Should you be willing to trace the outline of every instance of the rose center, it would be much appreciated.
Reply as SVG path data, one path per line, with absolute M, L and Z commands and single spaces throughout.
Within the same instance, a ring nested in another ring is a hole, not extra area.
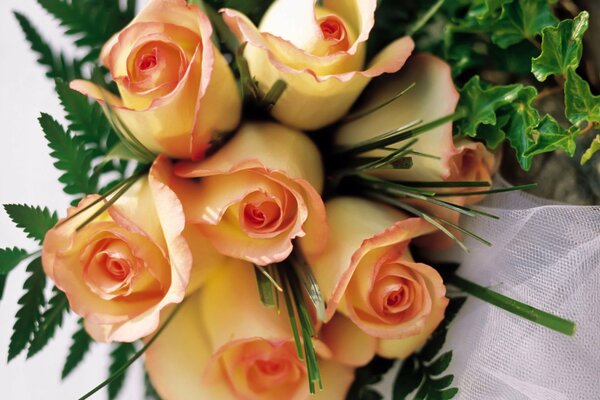
M 342 20 L 335 16 L 331 15 L 318 20 L 318 22 L 324 38 L 326 41 L 330 42 L 329 47 L 329 54 L 341 51 L 346 51 L 350 46 L 350 44 L 346 28 Z
M 266 375 L 277 375 L 281 373 L 284 369 L 283 363 L 277 361 L 269 360 L 257 360 L 256 365 L 259 370 Z
M 138 62 L 138 68 L 143 71 L 145 71 L 154 68 L 157 64 L 156 50 L 154 47 L 152 54 L 145 54 L 141 56 Z

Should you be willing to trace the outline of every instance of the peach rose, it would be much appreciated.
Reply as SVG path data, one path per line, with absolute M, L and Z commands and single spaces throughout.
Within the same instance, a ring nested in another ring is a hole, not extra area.
M 414 44 L 411 38 L 405 37 L 393 42 L 376 57 L 364 71 L 366 43 L 374 23 L 376 0 L 325 0 L 322 6 L 316 5 L 314 0 L 277 0 L 271 6 L 261 21 L 259 28 L 255 27 L 249 19 L 237 11 L 226 9 L 222 12 L 226 22 L 240 41 L 248 43 L 244 55 L 248 62 L 251 74 L 258 82 L 260 89 L 265 93 L 278 79 L 287 82 L 287 88 L 272 110 L 272 115 L 285 124 L 300 129 L 314 130 L 330 124 L 343 117 L 372 78 L 379 75 L 398 71 L 412 52 Z
M 307 253 L 318 253 L 324 247 L 327 234 L 324 206 L 319 193 L 323 185 L 323 172 L 318 148 L 304 134 L 274 123 L 246 123 L 226 146 L 202 162 L 181 162 L 174 171 L 180 176 L 187 178 L 202 178 L 195 188 L 180 195 L 190 223 L 197 225 L 217 250 L 228 256 L 246 260 L 262 266 L 283 261 L 292 251 L 292 239 L 300 237 Z
M 103 201 L 50 230 L 45 237 L 42 258 L 44 271 L 67 296 L 72 310 L 85 319 L 86 329 L 96 341 L 133 341 L 152 333 L 158 327 L 160 310 L 169 304 L 179 302 L 183 299 L 190 276 L 192 265 L 192 254 L 183 235 L 185 223 L 182 205 L 163 180 L 169 165 L 159 160 L 152 169 L 148 177 L 141 179 L 105 212 L 79 230 L 78 226 L 100 208 Z M 100 197 L 96 195 L 84 198 L 78 206 L 69 209 L 68 216 L 72 216 Z
M 324 390 L 315 396 L 309 395 L 308 382 L 305 361 L 298 359 L 287 313 L 263 307 L 260 301 L 252 268 L 246 262 L 234 261 L 224 265 L 207 282 L 202 291 L 189 298 L 162 334 L 146 353 L 146 366 L 153 383 L 161 396 L 166 400 L 207 399 L 231 400 L 238 399 L 255 400 L 343 399 L 353 380 L 353 368 L 348 366 L 321 358 L 319 364 Z M 327 354 L 327 348 L 320 351 Z
M 443 60 L 428 54 L 419 54 L 412 57 L 400 72 L 379 78 L 368 88 L 355 112 L 373 109 L 414 83 L 414 87 L 393 102 L 363 117 L 344 124 L 335 134 L 335 144 L 342 147 L 354 145 L 419 120 L 427 123 L 451 114 L 455 111 L 459 96 L 452 79 L 450 68 Z M 409 169 L 402 169 L 378 171 L 376 175 L 386 179 L 412 181 L 439 181 L 449 178 L 452 171 L 451 164 L 453 157 L 459 153 L 453 143 L 452 123 L 447 123 L 417 136 L 418 142 L 411 148 L 415 151 L 431 155 L 439 159 L 413 155 L 413 167 Z M 375 150 L 364 154 L 365 157 L 386 156 L 388 152 L 381 150 Z M 401 142 L 388 147 L 399 148 L 407 143 Z
M 443 319 L 448 300 L 445 296 L 445 286 L 436 270 L 427 265 L 414 262 L 408 248 L 411 239 L 431 232 L 436 228 L 419 218 L 410 218 L 391 208 L 358 198 L 336 198 L 326 204 L 327 217 L 331 230 L 328 246 L 321 256 L 309 259 L 312 268 L 327 303 L 327 315 L 330 319 L 336 310 L 349 318 L 363 331 L 369 335 L 378 338 L 376 353 L 386 357 L 404 358 L 421 346 Z
M 150 150 L 156 153 L 163 153 L 175 158 L 196 159 L 202 158 L 211 141 L 221 132 L 233 130 L 240 121 L 241 99 L 232 73 L 226 61 L 211 42 L 212 28 L 207 16 L 196 6 L 189 4 L 184 0 L 150 0 L 138 16 L 123 30 L 112 38 L 102 49 L 101 61 L 109 70 L 119 89 L 120 98 L 90 82 L 78 80 L 71 82 L 71 88 L 96 99 L 101 102 L 107 101 L 116 114 L 139 141 Z

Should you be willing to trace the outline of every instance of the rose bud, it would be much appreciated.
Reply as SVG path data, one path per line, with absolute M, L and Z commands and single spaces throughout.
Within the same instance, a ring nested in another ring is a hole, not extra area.
M 127 128 L 146 148 L 155 153 L 162 153 L 174 158 L 199 159 L 203 157 L 211 141 L 222 132 L 233 130 L 240 121 L 241 99 L 232 73 L 225 59 L 215 47 L 211 40 L 212 28 L 208 18 L 196 5 L 189 4 L 184 0 L 151 0 L 128 26 L 114 36 L 104 47 L 101 54 L 101 61 L 109 70 L 120 91 L 120 98 L 90 82 L 79 80 L 71 82 L 71 88 L 96 99 L 102 103 L 106 102 Z
M 448 300 L 445 296 L 446 290 L 439 273 L 429 265 L 414 262 L 408 247 L 411 239 L 430 233 L 436 228 L 419 218 L 411 218 L 391 208 L 358 198 L 336 198 L 326 204 L 327 218 L 330 228 L 330 236 L 326 250 L 319 256 L 308 259 L 327 304 L 327 318 L 331 318 L 336 310 L 346 316 L 364 332 L 378 339 L 376 351 L 381 356 L 393 358 L 405 358 L 422 345 L 443 319 Z
M 147 177 L 142 178 L 109 208 L 86 225 L 81 225 L 106 203 L 101 201 L 87 209 L 99 196 L 95 195 L 84 198 L 77 207 L 70 208 L 68 214 L 69 220 L 64 220 L 46 234 L 43 248 L 42 261 L 45 272 L 66 295 L 72 310 L 84 318 L 86 330 L 97 341 L 134 341 L 153 332 L 158 327 L 160 310 L 169 304 L 180 302 L 184 297 L 190 276 L 193 256 L 184 237 L 185 220 L 182 206 L 176 195 L 166 184 L 164 177 L 169 174 L 167 161 L 159 159 Z
M 310 396 L 305 361 L 298 358 L 296 348 L 287 313 L 264 307 L 261 303 L 251 265 L 237 260 L 223 265 L 208 280 L 202 291 L 186 300 L 181 309 L 146 353 L 146 366 L 152 382 L 164 400 L 208 399 L 231 400 L 239 399 L 256 400 L 274 400 L 340 399 L 344 398 L 354 378 L 354 368 L 320 358 L 319 368 L 324 390 L 315 396 Z M 322 346 L 321 352 L 328 354 L 328 350 Z
M 373 27 L 377 0 L 325 0 L 322 7 L 313 0 L 276 0 L 264 16 L 258 28 L 246 17 L 235 10 L 225 9 L 223 13 L 225 21 L 240 41 L 248 43 L 244 52 L 251 74 L 256 80 L 262 92 L 267 92 L 277 80 L 285 80 L 287 87 L 271 112 L 274 117 L 289 126 L 305 130 L 314 130 L 335 122 L 344 116 L 372 78 L 379 75 L 398 71 L 412 52 L 415 43 L 408 37 L 398 39 L 381 52 L 365 70 L 366 42 Z
M 246 260 L 262 266 L 282 261 L 292 252 L 292 239 L 300 238 L 307 253 L 313 254 L 322 251 L 327 237 L 327 229 L 324 206 L 319 193 L 323 185 L 323 172 L 319 151 L 309 138 L 300 132 L 272 123 L 246 123 L 240 130 L 225 146 L 209 158 L 199 162 L 182 162 L 177 165 L 175 171 L 179 176 L 187 178 L 202 178 L 194 189 L 180 195 L 189 221 L 197 226 L 218 251 L 227 256 Z

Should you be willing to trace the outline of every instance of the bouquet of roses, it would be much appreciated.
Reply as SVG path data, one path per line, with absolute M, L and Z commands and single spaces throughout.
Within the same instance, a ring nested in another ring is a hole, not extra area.
M 39 119 L 66 190 L 75 200 L 62 219 L 47 209 L 22 205 L 4 206 L 12 220 L 43 246 L 38 253 L 10 247 L 0 250 L 1 287 L 9 271 L 27 259 L 29 272 L 8 353 L 9 361 L 25 350 L 30 357 L 44 347 L 70 311 L 82 317 L 62 375 L 67 376 L 81 361 L 92 341 L 116 342 L 110 378 L 81 398 L 87 398 L 108 384 L 111 398 L 118 394 L 126 368 L 143 355 L 151 393 L 165 399 L 363 399 L 381 398 L 370 386 L 399 359 L 404 360 L 394 387 L 395 400 L 417 391 L 417 399 L 451 399 L 459 390 L 445 373 L 453 352 L 439 354 L 450 322 L 466 298 L 448 298 L 446 284 L 563 334 L 574 334 L 574 323 L 523 304 L 458 276 L 453 265 L 441 262 L 444 248 L 465 246 L 465 236 L 492 245 L 484 238 L 462 227 L 459 218 L 495 218 L 472 205 L 500 191 L 529 189 L 535 185 L 490 188 L 501 157 L 500 144 L 507 140 L 524 170 L 536 154 L 562 149 L 573 156 L 577 140 L 600 123 L 600 101 L 577 71 L 589 15 L 585 11 L 560 23 L 547 1 L 449 2 L 401 6 L 389 0 L 333 0 L 217 1 L 149 0 L 136 15 L 134 0 L 123 10 L 117 1 L 38 0 L 41 5 L 60 20 L 86 54 L 74 60 L 54 52 L 22 14 L 15 15 L 54 82 L 68 120 L 68 129 L 45 113 Z M 534 104 L 547 93 L 522 83 L 488 83 L 468 72 L 492 62 L 518 76 L 517 57 L 525 57 L 539 82 L 552 75 L 565 94 L 567 129 L 552 115 L 541 116 Z M 485 51 L 463 36 L 492 37 Z M 432 32 L 441 20 L 449 24 L 441 43 Z M 600 147 L 598 135 L 582 158 L 587 162 Z M 54 284 L 51 298 L 45 301 L 46 278 Z

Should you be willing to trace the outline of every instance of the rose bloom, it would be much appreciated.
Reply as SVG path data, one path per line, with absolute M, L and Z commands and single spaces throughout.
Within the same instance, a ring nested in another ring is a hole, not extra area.
M 324 246 L 327 236 L 324 205 L 319 193 L 323 185 L 323 172 L 319 151 L 309 138 L 302 133 L 274 123 L 246 123 L 240 130 L 225 146 L 209 158 L 199 162 L 182 162 L 177 165 L 175 171 L 179 176 L 187 178 L 202 178 L 195 189 L 180 193 L 189 222 L 196 225 L 219 252 L 228 256 L 246 260 L 260 266 L 283 261 L 293 251 L 292 239 L 300 238 L 307 253 L 319 253 Z
M 319 367 L 324 389 L 315 396 L 309 394 L 308 380 L 305 361 L 298 359 L 287 313 L 264 307 L 260 301 L 252 266 L 242 261 L 234 260 L 221 266 L 216 274 L 210 277 L 201 291 L 187 299 L 178 313 L 146 353 L 146 367 L 152 382 L 164 400 L 208 399 L 229 400 L 241 399 L 252 400 L 274 400 L 343 399 L 354 378 L 354 368 L 320 357 Z M 322 343 L 315 344 L 319 355 L 330 357 L 330 352 Z
M 85 326 L 90 335 L 97 341 L 133 341 L 152 333 L 158 327 L 160 310 L 169 304 L 180 302 L 183 298 L 190 278 L 193 256 L 184 237 L 185 220 L 182 206 L 175 194 L 165 183 L 165 177 L 170 175 L 168 162 L 164 159 L 159 159 L 146 178 L 142 178 L 106 211 L 79 230 L 80 225 L 105 203 L 101 201 L 87 210 L 81 211 L 87 206 L 98 199 L 97 195 L 89 196 L 82 200 L 78 206 L 69 209 L 68 216 L 73 218 L 53 228 L 47 233 L 44 241 L 42 259 L 44 271 L 67 296 L 72 310 L 85 319 Z
M 265 93 L 278 79 L 287 82 L 287 88 L 272 110 L 272 115 L 286 125 L 305 130 L 318 129 L 334 122 L 344 116 L 372 78 L 379 75 L 398 71 L 412 52 L 415 43 L 408 37 L 398 39 L 381 52 L 365 70 L 366 41 L 374 24 L 374 16 L 377 0 L 325 0 L 322 6 L 316 5 L 314 0 L 277 0 L 270 6 L 257 29 L 247 17 L 236 11 L 228 9 L 222 11 L 225 21 L 240 41 L 248 43 L 244 55 L 248 62 L 251 75 L 257 80 L 260 89 Z
M 335 144 L 342 147 L 354 145 L 419 120 L 427 123 L 455 112 L 459 97 L 452 79 L 450 68 L 443 60 L 428 54 L 419 54 L 412 57 L 400 72 L 377 79 L 365 92 L 363 99 L 357 107 L 356 112 L 372 109 L 384 102 L 413 83 L 415 87 L 391 103 L 359 119 L 344 124 L 335 132 Z M 416 136 L 419 141 L 411 148 L 415 151 L 436 157 L 412 156 L 413 166 L 409 169 L 393 169 L 379 170 L 371 174 L 384 179 L 394 181 L 490 181 L 495 168 L 495 157 L 483 144 L 465 139 L 454 141 L 452 131 L 452 123 L 447 123 Z M 408 203 L 455 224 L 459 222 L 460 213 L 422 201 L 411 199 L 403 199 Z M 415 242 L 435 248 L 445 248 L 452 244 L 453 240 L 440 231 L 419 239 Z M 440 199 L 461 206 L 475 203 L 483 199 L 484 195 L 445 197 Z M 488 188 L 476 187 L 474 188 L 431 188 L 437 193 L 482 191 Z M 387 155 L 387 151 L 375 150 L 362 154 L 366 157 L 381 157 Z M 408 142 L 404 141 L 387 146 L 391 148 L 400 148 Z M 453 231 L 454 235 L 461 236 L 460 232 Z
M 375 351 L 381 356 L 393 358 L 405 358 L 422 345 L 443 319 L 448 300 L 445 296 L 446 290 L 439 273 L 429 265 L 414 262 L 408 248 L 411 239 L 430 233 L 436 228 L 419 218 L 411 218 L 389 207 L 358 198 L 335 198 L 326 204 L 327 218 L 331 230 L 328 244 L 322 255 L 309 259 L 310 264 L 327 304 L 327 317 L 331 318 L 336 310 L 348 318 L 365 333 L 378 339 Z
M 202 158 L 212 139 L 222 132 L 233 130 L 240 120 L 241 102 L 233 75 L 224 58 L 215 47 L 211 40 L 212 28 L 207 16 L 195 5 L 188 4 L 185 0 L 150 0 L 141 12 L 125 29 L 118 33 L 103 47 L 101 61 L 109 70 L 120 91 L 120 98 L 90 82 L 79 80 L 71 82 L 71 88 L 95 98 L 103 104 L 105 100 L 134 136 L 147 148 L 156 153 L 163 153 L 175 158 L 194 159 Z

